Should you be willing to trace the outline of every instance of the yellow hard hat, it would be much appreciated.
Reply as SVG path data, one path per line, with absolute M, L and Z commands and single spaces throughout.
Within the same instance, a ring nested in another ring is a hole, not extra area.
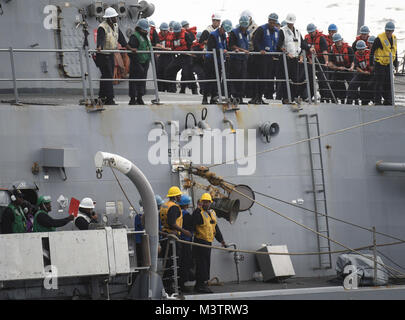
M 203 194 L 200 200 L 201 201 L 207 200 L 211 202 L 211 203 L 213 202 L 212 199 L 211 195 L 208 193 L 204 193 L 206 194 Z
M 172 197 L 181 196 L 182 194 L 181 190 L 178 187 L 174 186 L 170 188 L 166 197 L 170 198 Z

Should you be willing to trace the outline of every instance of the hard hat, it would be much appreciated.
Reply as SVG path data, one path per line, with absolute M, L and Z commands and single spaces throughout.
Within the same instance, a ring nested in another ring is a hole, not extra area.
M 162 31 L 168 31 L 169 29 L 169 25 L 167 23 L 163 22 L 162 24 L 161 22 L 160 29 Z
M 173 25 L 177 22 L 175 21 L 170 21 L 169 26 L 169 28 L 173 28 Z
M 268 16 L 268 20 L 278 21 L 278 15 L 276 13 L 272 13 Z
M 180 23 L 179 22 L 175 22 L 173 25 L 173 30 L 176 34 L 177 33 L 181 32 L 182 27 Z
M 105 16 L 104 14 L 103 18 L 110 18 L 117 17 L 119 15 L 114 8 L 110 7 L 105 10 Z
M 151 20 L 149 22 L 149 26 L 151 26 L 156 27 L 155 22 Z
M 281 23 L 281 27 L 283 27 L 287 25 L 287 23 L 284 19 Z
M 246 28 L 248 27 L 250 22 L 250 18 L 247 16 L 241 16 L 239 20 L 239 23 L 240 27 Z
M 395 24 L 391 21 L 390 21 L 386 23 L 385 30 L 388 31 L 395 31 Z
M 213 202 L 212 199 L 211 195 L 208 193 L 204 193 L 206 194 L 203 194 L 200 200 L 201 201 L 202 201 L 206 200 L 211 202 L 211 203 Z
M 370 36 L 367 41 L 369 42 L 367 43 L 372 43 L 370 44 L 374 43 L 374 42 L 376 38 L 375 36 Z
M 248 10 L 244 10 L 241 14 L 241 16 L 246 16 L 250 18 L 252 18 L 252 13 Z
M 185 194 L 184 193 L 181 197 L 180 202 L 178 204 L 181 206 L 187 205 L 191 204 L 191 197 Z
M 196 37 L 198 41 L 199 41 L 202 34 L 202 32 L 197 32 Z
M 49 196 L 40 196 L 37 201 L 37 206 L 41 206 L 39 205 L 46 203 L 51 203 L 51 197 Z
M 90 198 L 83 198 L 81 202 L 80 203 L 79 208 L 89 209 L 93 209 L 95 208 L 93 200 Z
M 359 50 L 363 50 L 367 48 L 366 44 L 363 40 L 359 40 L 356 45 L 356 49 Z
M 311 23 L 307 25 L 307 31 L 308 33 L 312 33 L 312 32 L 316 31 L 317 27 L 312 23 Z
M 288 24 L 294 24 L 296 22 L 296 18 L 295 14 L 289 13 L 286 18 L 285 20 L 287 23 Z
M 156 199 L 157 206 L 161 206 L 164 202 L 160 195 L 155 195 L 155 199 Z
M 360 29 L 360 34 L 369 34 L 370 32 L 369 28 L 366 26 L 362 26 Z
M 136 26 L 145 31 L 149 31 L 150 30 L 149 27 L 149 23 L 147 19 L 141 19 L 137 22 Z
M 220 21 L 221 20 L 221 16 L 217 13 L 214 13 L 212 16 L 212 20 L 219 20 Z
M 335 33 L 332 38 L 333 42 L 335 42 L 342 41 L 343 39 L 341 35 L 337 33 Z
M 336 31 L 337 33 L 338 29 L 337 26 L 334 24 L 330 24 L 328 28 L 328 31 Z
M 181 26 L 183 27 L 190 24 L 189 23 L 189 22 L 185 20 L 181 22 Z
M 221 25 L 221 26 L 226 32 L 230 32 L 232 29 L 232 22 L 229 20 L 224 20 Z
M 181 196 L 182 194 L 181 190 L 178 187 L 174 186 L 170 188 L 166 197 L 170 198 L 172 197 Z

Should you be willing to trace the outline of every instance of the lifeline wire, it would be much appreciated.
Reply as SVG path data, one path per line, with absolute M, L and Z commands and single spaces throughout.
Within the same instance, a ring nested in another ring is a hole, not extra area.
M 235 189 L 233 189 L 233 190 L 251 201 L 253 201 L 268 210 L 273 212 L 282 217 L 306 229 L 310 231 L 343 247 L 348 250 L 356 253 L 381 265 L 394 271 L 403 276 L 405 276 L 405 274 L 403 274 L 399 271 L 393 268 L 380 263 L 380 262 L 376 261 L 372 258 L 366 256 L 362 254 L 356 250 L 348 247 L 343 244 L 324 235 L 308 227 L 293 219 L 288 217 L 273 209 L 251 198 Z
M 207 168 L 211 168 L 222 165 L 226 164 L 229 162 L 233 162 L 249 158 L 266 153 L 272 152 L 278 150 L 297 145 L 306 142 L 338 134 L 358 128 L 373 124 L 387 120 L 397 118 L 405 115 L 405 111 L 394 115 L 367 122 L 346 128 L 338 130 L 325 134 L 310 138 L 298 141 L 288 144 L 273 148 L 262 151 L 257 153 L 253 155 L 250 155 L 236 159 L 225 161 L 219 164 L 215 164 L 207 167 Z

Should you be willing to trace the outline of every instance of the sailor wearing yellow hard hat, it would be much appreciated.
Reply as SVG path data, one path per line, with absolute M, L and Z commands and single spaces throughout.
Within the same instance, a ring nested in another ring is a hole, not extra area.
M 217 223 L 217 217 L 215 211 L 209 208 L 213 202 L 211 195 L 205 192 L 200 199 L 201 208 L 197 208 L 193 213 L 194 242 L 211 246 L 214 238 L 221 243 L 223 247 L 227 247 Z M 196 267 L 196 280 L 195 291 L 199 293 L 213 293 L 208 287 L 207 283 L 210 277 L 211 248 L 195 246 L 193 248 L 193 255 L 195 259 Z
M 188 237 L 192 237 L 191 233 L 183 228 L 183 218 L 181 209 L 178 204 L 180 201 L 182 193 L 178 187 L 174 186 L 169 189 L 167 196 L 166 196 L 169 200 L 161 206 L 159 214 L 162 226 L 162 231 L 166 233 L 177 235 L 183 234 Z M 166 260 L 165 270 L 163 276 L 163 282 L 165 289 L 168 294 L 172 294 L 174 292 L 173 283 L 173 278 L 172 259 Z M 166 253 L 166 249 L 169 244 L 167 237 L 161 240 L 161 251 L 164 255 Z M 181 243 L 176 242 L 176 255 L 179 256 L 182 248 Z M 167 257 L 171 258 L 172 252 L 172 246 L 169 246 Z

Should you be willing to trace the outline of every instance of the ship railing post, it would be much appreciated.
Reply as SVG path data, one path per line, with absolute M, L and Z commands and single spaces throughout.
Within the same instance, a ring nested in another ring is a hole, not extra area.
M 306 80 L 306 84 L 307 90 L 308 100 L 311 105 L 312 102 L 312 98 L 310 88 L 310 81 L 309 77 L 308 68 L 306 52 L 304 50 L 303 52 L 304 64 L 304 68 Z
M 84 104 L 87 105 L 88 101 L 86 81 L 86 76 L 84 68 L 83 55 L 83 50 L 80 46 L 78 49 L 80 67 L 82 82 L 83 92 Z
M 313 52 L 311 56 L 312 58 L 312 65 L 313 81 L 313 85 L 314 99 L 314 103 L 317 104 L 318 102 L 317 96 L 318 88 L 317 82 L 316 79 L 316 70 L 315 59 L 315 55 Z
M 87 46 L 85 49 L 85 54 L 87 71 L 89 86 L 90 92 L 91 102 L 93 106 L 95 105 L 95 101 L 94 94 L 91 71 L 90 61 L 89 56 L 89 51 Z
M 395 89 L 394 76 L 393 59 L 392 53 L 390 51 L 390 77 L 391 89 L 391 93 L 392 105 L 395 106 Z
M 212 51 L 213 57 L 215 70 L 217 83 L 218 91 L 219 103 L 223 104 L 222 103 L 222 96 L 221 83 L 221 79 L 219 71 L 217 56 L 216 50 L 214 50 Z
M 287 61 L 286 54 L 284 51 L 283 55 L 283 59 L 285 74 L 285 78 L 287 90 L 288 99 L 289 103 L 292 103 L 291 88 L 290 86 L 289 75 Z
M 224 53 L 223 49 L 220 49 L 220 58 L 221 60 L 222 76 L 224 88 L 224 91 L 226 102 L 229 102 L 229 97 L 228 93 L 227 80 L 226 74 L 225 61 Z
M 155 104 L 160 104 L 160 99 L 158 91 L 158 87 L 157 74 L 155 57 L 153 49 L 153 47 L 150 48 L 151 59 L 152 71 L 154 84 L 155 92 L 155 100 L 152 100 L 152 103 Z
M 374 284 L 376 287 L 377 283 L 377 257 L 376 240 L 376 228 L 374 227 L 372 227 L 373 233 L 373 248 L 374 266 Z
M 9 48 L 10 54 L 10 60 L 12 73 L 14 90 L 15 102 L 17 105 L 19 102 L 19 98 L 17 84 L 16 74 L 14 58 L 14 51 L 12 47 Z

